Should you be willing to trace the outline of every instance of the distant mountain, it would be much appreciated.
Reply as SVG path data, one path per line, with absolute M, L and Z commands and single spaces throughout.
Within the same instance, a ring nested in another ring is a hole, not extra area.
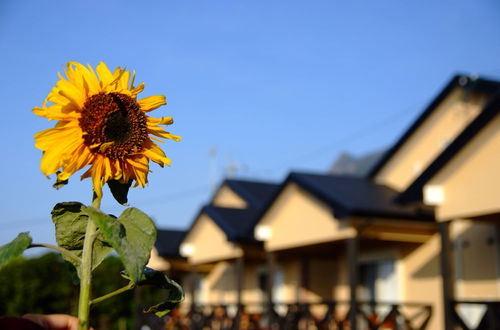
M 362 176 L 366 175 L 369 171 L 383 155 L 386 151 L 384 150 L 366 154 L 359 157 L 354 156 L 346 152 L 341 153 L 336 159 L 331 167 L 329 172 L 332 174 L 348 174 L 358 176 Z

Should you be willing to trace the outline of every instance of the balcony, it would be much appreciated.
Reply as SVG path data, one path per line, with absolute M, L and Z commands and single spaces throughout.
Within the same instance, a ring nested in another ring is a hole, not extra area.
M 271 310 L 261 304 L 249 304 L 241 305 L 239 309 L 237 304 L 213 305 L 195 305 L 187 315 L 173 314 L 166 326 L 166 329 L 182 329 L 203 330 L 207 329 L 228 330 L 232 329 L 251 330 L 261 329 L 312 330 L 318 329 L 338 330 L 350 330 L 349 313 L 351 312 L 347 301 L 324 301 L 316 303 L 276 303 Z M 357 329 L 368 330 L 425 330 L 432 315 L 432 307 L 429 305 L 414 303 L 366 302 L 359 301 L 356 310 L 356 315 L 358 322 Z

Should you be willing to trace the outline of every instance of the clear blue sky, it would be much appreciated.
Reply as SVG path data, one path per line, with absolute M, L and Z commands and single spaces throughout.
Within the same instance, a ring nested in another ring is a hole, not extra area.
M 39 170 L 40 152 L 33 145 L 33 134 L 54 125 L 30 113 L 32 108 L 41 104 L 67 62 L 73 60 L 94 65 L 103 60 L 111 67 L 124 66 L 137 71 L 137 80 L 147 83 L 144 95 L 166 94 L 169 104 L 152 113 L 153 117 L 172 116 L 176 119 L 170 131 L 184 137 L 181 143 L 167 142 L 163 147 L 172 160 L 172 168 L 161 169 L 153 164 L 148 188 L 131 190 L 130 203 L 154 217 L 159 227 L 186 228 L 202 204 L 209 200 L 211 177 L 221 180 L 228 165 L 238 164 L 240 177 L 281 181 L 291 169 L 325 172 L 340 151 L 349 151 L 357 155 L 389 146 L 414 119 L 455 73 L 476 73 L 481 76 L 500 79 L 500 4 L 497 0 L 347 1 L 217 1 L 28 1 L 4 0 L 0 3 L 0 61 L 2 68 L 0 141 L 3 158 L 1 165 L 2 180 L 1 191 L 0 244 L 4 244 L 21 231 L 30 231 L 37 242 L 54 242 L 49 210 L 59 201 L 91 201 L 90 182 L 73 177 L 68 186 L 57 192 Z M 119 214 L 122 210 L 109 198 L 102 207 L 106 211 Z M 208 151 L 217 149 L 217 164 L 212 171 Z

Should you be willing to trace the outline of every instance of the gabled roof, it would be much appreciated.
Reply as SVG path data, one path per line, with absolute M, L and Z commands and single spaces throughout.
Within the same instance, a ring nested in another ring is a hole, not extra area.
M 195 219 L 188 230 L 189 233 L 194 227 L 203 213 L 207 214 L 226 235 L 229 241 L 242 242 L 256 242 L 253 235 L 253 230 L 261 210 L 269 201 L 281 185 L 265 182 L 230 179 L 226 179 L 221 184 L 219 188 L 225 185 L 229 186 L 230 188 L 248 203 L 248 208 L 243 209 L 220 207 L 212 205 L 206 205 L 200 209 Z
M 257 210 L 255 209 L 242 209 L 218 207 L 209 205 L 202 208 L 201 212 L 207 214 L 223 231 L 226 235 L 229 241 L 235 241 L 244 242 L 255 241 L 253 234 L 253 228 L 256 220 Z
M 434 221 L 434 218 L 432 209 L 423 205 L 418 203 L 414 205 L 400 205 L 394 202 L 398 192 L 386 186 L 372 182 L 364 178 L 354 176 L 340 175 L 329 175 L 292 172 L 287 178 L 281 187 L 280 191 L 282 191 L 286 185 L 292 182 L 298 185 L 328 205 L 332 207 L 334 216 L 339 219 L 351 216 L 374 217 L 405 219 L 427 221 Z M 268 205 L 270 208 L 272 201 Z M 280 194 L 278 193 L 275 198 Z
M 157 229 L 157 239 L 155 243 L 155 247 L 157 250 L 159 255 L 163 257 L 181 257 L 179 247 L 187 232 L 182 230 L 175 230 Z
M 408 188 L 397 197 L 396 201 L 400 203 L 405 203 L 417 201 L 422 201 L 423 197 L 423 186 L 436 174 L 468 143 L 491 121 L 500 113 L 500 88 L 497 94 L 486 104 L 483 110 L 462 132 L 420 175 Z
M 222 182 L 221 186 L 227 185 L 253 208 L 258 208 L 263 206 L 272 196 L 279 186 L 280 185 L 266 182 L 253 181 L 245 180 L 227 179 Z
M 463 75 L 455 75 L 452 79 L 442 91 L 428 106 L 412 125 L 406 131 L 400 138 L 384 155 L 373 167 L 368 174 L 368 178 L 374 178 L 384 166 L 404 144 L 433 113 L 444 99 L 457 87 L 462 87 L 469 92 L 482 92 L 489 95 L 493 95 L 499 90 L 500 84 L 499 82 L 485 79 L 473 78 Z

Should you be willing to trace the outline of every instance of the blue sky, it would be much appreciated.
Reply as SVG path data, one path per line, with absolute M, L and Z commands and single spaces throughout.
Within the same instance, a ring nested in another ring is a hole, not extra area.
M 56 191 L 38 169 L 41 153 L 33 144 L 33 134 L 54 125 L 30 113 L 32 108 L 41 104 L 68 60 L 95 65 L 104 60 L 110 67 L 124 66 L 137 72 L 137 80 L 147 83 L 143 96 L 162 94 L 167 95 L 168 105 L 153 112 L 151 116 L 174 116 L 175 122 L 170 131 L 183 137 L 180 143 L 168 142 L 162 146 L 172 160 L 172 167 L 163 169 L 153 164 L 148 188 L 131 190 L 129 203 L 151 215 L 160 227 L 186 228 L 202 205 L 210 199 L 212 181 L 220 182 L 229 166 L 237 166 L 239 177 L 276 181 L 282 180 L 290 170 L 325 172 L 339 152 L 349 151 L 356 155 L 386 147 L 395 140 L 456 72 L 500 79 L 500 4 L 497 0 L 392 1 L 142 1 L 25 1 L 5 0 L 0 2 L 0 61 L 2 68 L 0 142 L 3 153 L 1 191 L 0 244 L 6 243 L 22 231 L 30 231 L 36 242 L 54 242 L 50 211 L 56 202 L 74 200 L 90 203 L 91 183 L 73 177 L 65 188 Z M 102 208 L 118 215 L 123 209 L 107 197 Z M 217 162 L 210 162 L 210 150 L 216 150 Z

